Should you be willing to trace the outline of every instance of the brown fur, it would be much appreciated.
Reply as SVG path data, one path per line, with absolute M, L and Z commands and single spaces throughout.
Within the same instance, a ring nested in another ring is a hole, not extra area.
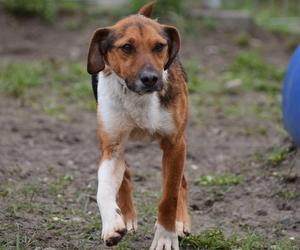
M 136 211 L 134 207 L 132 195 L 131 178 L 129 168 L 127 164 L 126 163 L 126 168 L 121 186 L 119 192 L 119 199 L 118 203 L 120 208 L 122 212 L 122 214 L 126 225 L 128 221 L 132 221 L 136 219 Z

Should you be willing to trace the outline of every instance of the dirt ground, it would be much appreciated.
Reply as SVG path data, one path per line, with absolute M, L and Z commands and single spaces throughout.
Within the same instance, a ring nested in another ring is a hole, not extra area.
M 22 242 L 22 249 L 40 249 L 48 247 L 59 249 L 107 249 L 100 240 L 101 226 L 95 199 L 97 181 L 96 174 L 99 157 L 98 143 L 96 135 L 96 120 L 94 111 L 66 109 L 69 119 L 60 119 L 46 114 L 13 98 L 1 93 L 0 108 L 0 243 L 8 249 L 17 249 L 18 242 Z M 193 233 L 200 233 L 210 228 L 221 228 L 227 237 L 236 232 L 256 232 L 264 236 L 267 244 L 274 240 L 299 239 L 300 231 L 300 161 L 299 154 L 292 153 L 283 161 L 275 165 L 264 158 L 275 144 L 287 148 L 289 143 L 280 123 L 269 119 L 259 119 L 253 115 L 229 118 L 213 106 L 199 107 L 192 102 L 190 120 L 186 135 L 188 148 L 185 172 L 189 181 L 189 199 Z M 84 63 L 89 39 L 95 24 L 88 25 L 82 29 L 72 31 L 65 29 L 63 25 L 47 25 L 35 19 L 20 19 L 1 13 L 0 18 L 0 60 L 14 61 L 23 61 L 49 57 L 57 58 Z M 155 220 L 155 209 L 161 189 L 161 153 L 156 143 L 147 144 L 131 143 L 127 148 L 127 158 L 132 170 L 135 201 L 139 216 L 138 220 L 139 228 L 136 234 L 127 236 L 126 240 L 119 249 L 147 249 L 151 242 Z M 183 61 L 194 60 L 205 66 L 211 74 L 219 74 L 232 59 L 239 49 L 232 41 L 232 34 L 219 31 L 202 32 L 197 38 L 187 36 L 183 38 L 182 54 Z M 290 55 L 285 50 L 283 37 L 258 29 L 253 31 L 254 43 L 259 44 L 265 61 L 285 66 Z M 242 176 L 243 181 L 226 189 L 202 186 L 196 183 L 195 179 L 205 175 L 219 175 L 229 173 Z M 243 93 L 230 96 L 231 103 L 238 105 L 243 102 L 258 103 L 264 98 L 263 94 L 255 93 Z M 287 190 L 297 194 L 291 199 L 283 194 Z M 201 117 L 194 115 L 201 109 Z

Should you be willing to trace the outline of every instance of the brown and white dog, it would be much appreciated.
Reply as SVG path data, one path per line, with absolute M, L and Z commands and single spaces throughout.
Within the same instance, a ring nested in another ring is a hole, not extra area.
M 155 235 L 150 249 L 157 250 L 179 249 L 178 237 L 190 232 L 190 222 L 187 204 L 187 184 L 184 174 L 184 166 L 186 150 L 184 131 L 187 123 L 188 107 L 188 101 L 186 84 L 187 80 L 185 73 L 177 56 L 180 46 L 180 37 L 176 28 L 160 24 L 150 18 L 153 8 L 153 2 L 142 8 L 138 14 L 124 18 L 111 27 L 97 29 L 93 35 L 88 54 L 88 72 L 93 75 L 97 87 L 96 96 L 98 100 L 97 111 L 98 129 L 102 155 L 98 175 L 98 183 L 97 200 L 102 220 L 102 237 L 108 247 L 117 244 L 128 230 L 137 230 L 137 217 L 133 202 L 129 168 L 125 160 L 124 153 L 125 144 L 129 139 L 136 138 L 140 139 L 149 138 L 158 140 L 163 151 L 163 188 L 162 197 L 159 203 Z

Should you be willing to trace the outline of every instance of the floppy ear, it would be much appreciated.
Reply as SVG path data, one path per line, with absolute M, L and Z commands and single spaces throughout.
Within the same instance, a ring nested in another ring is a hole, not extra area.
M 109 47 L 107 39 L 110 32 L 111 32 L 109 28 L 100 28 L 95 31 L 91 40 L 91 41 L 88 54 L 87 66 L 87 70 L 89 74 L 94 74 L 98 73 L 104 69 L 105 65 L 104 56 L 107 51 Z
M 168 51 L 169 57 L 167 62 L 165 66 L 164 67 L 165 70 L 168 69 L 176 57 L 180 48 L 180 36 L 176 28 L 171 26 L 163 26 L 163 29 L 168 42 Z
M 149 18 L 151 18 L 153 11 L 155 3 L 155 1 L 151 2 L 143 6 L 138 12 L 138 14 L 144 15 L 145 16 Z

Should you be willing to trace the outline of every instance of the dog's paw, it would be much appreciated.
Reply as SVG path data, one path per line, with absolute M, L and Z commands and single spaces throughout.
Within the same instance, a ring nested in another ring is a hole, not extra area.
M 177 235 L 175 232 L 170 232 L 166 230 L 163 226 L 157 223 L 156 228 L 154 239 L 151 245 L 150 250 L 179 250 L 178 236 Z
M 134 233 L 137 229 L 137 221 L 136 217 L 132 217 L 134 218 L 125 219 L 125 221 L 126 227 L 128 232 L 133 231 Z
M 189 235 L 191 231 L 190 228 L 190 226 L 185 224 L 181 221 L 176 221 L 176 232 L 179 237 L 182 238 L 185 236 Z
M 112 246 L 117 244 L 127 232 L 127 228 L 126 227 L 119 209 L 118 208 L 116 209 L 111 211 L 107 211 L 104 216 L 106 217 L 102 216 L 102 234 L 101 236 L 107 246 Z

